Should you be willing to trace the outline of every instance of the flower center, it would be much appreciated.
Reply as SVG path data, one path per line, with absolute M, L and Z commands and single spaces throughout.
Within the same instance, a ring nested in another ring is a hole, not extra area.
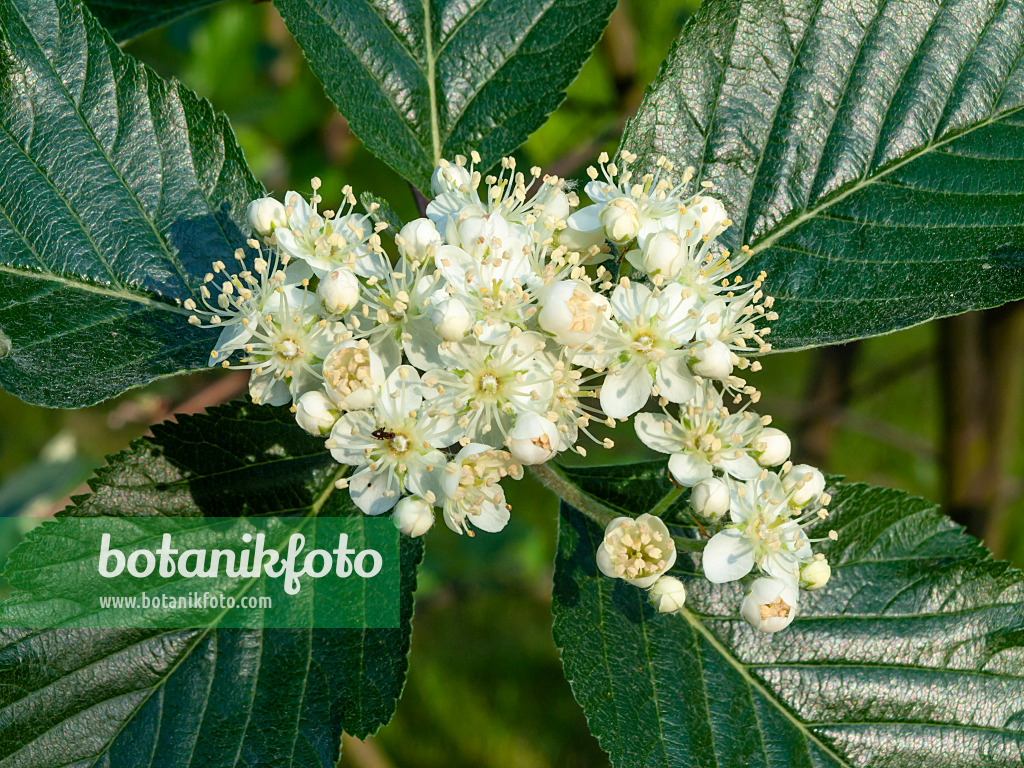
M 777 617 L 784 618 L 788 617 L 791 607 L 780 596 L 773 603 L 760 606 L 760 615 L 762 619 Z
M 396 433 L 389 441 L 389 447 L 392 453 L 397 454 L 404 454 L 409 448 L 410 441 L 408 437 L 404 435 Z
M 642 352 L 649 352 L 655 347 L 655 337 L 649 332 L 644 331 L 635 338 L 635 344 L 637 349 Z
M 285 338 L 278 344 L 278 352 L 284 359 L 291 360 L 297 358 L 301 353 L 301 349 L 296 341 L 289 338 Z
M 483 394 L 493 395 L 497 394 L 500 388 L 500 382 L 497 376 L 492 373 L 484 373 L 479 379 L 478 388 Z

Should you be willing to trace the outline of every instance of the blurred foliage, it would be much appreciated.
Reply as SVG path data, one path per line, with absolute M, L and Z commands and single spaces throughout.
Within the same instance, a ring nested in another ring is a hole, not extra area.
M 529 479 L 508 489 L 515 514 L 501 536 L 459 537 L 442 528 L 429 536 L 417 607 L 410 678 L 395 720 L 369 744 L 347 749 L 341 765 L 470 767 L 607 765 L 562 676 L 550 629 L 550 586 L 556 527 L 556 504 Z M 404 221 L 417 215 L 408 184 L 362 147 L 330 104 L 271 4 L 230 0 L 133 40 L 126 49 L 165 76 L 177 77 L 228 115 L 251 166 L 268 190 L 280 195 L 288 189 L 307 190 L 312 175 L 323 179 L 325 200 L 345 183 L 388 199 Z M 0 514 L 52 514 L 104 458 L 176 411 L 197 409 L 238 394 L 245 381 L 210 372 L 194 376 L 162 380 L 91 409 L 61 412 L 28 406 L 0 391 Z M 860 343 L 849 387 L 849 401 L 832 415 L 837 426 L 822 465 L 825 470 L 937 500 L 941 494 L 937 442 L 941 428 L 936 356 L 937 323 Z M 692 0 L 622 0 L 600 45 L 568 93 L 565 103 L 519 152 L 521 160 L 574 179 L 603 150 L 614 150 L 626 116 L 636 107 L 682 23 L 698 4 Z M 777 427 L 795 431 L 806 421 L 808 396 L 821 374 L 822 353 L 810 351 L 769 357 L 753 380 L 764 392 L 760 410 L 775 414 Z M 1007 556 L 1024 565 L 1024 509 L 1019 478 L 1024 475 L 1024 446 L 1017 445 Z M 587 461 L 623 462 L 649 456 L 629 432 L 615 430 L 616 448 L 606 456 L 595 446 Z

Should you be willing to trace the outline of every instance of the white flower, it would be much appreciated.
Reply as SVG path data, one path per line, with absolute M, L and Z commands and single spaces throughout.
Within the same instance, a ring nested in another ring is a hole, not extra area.
M 763 429 L 752 444 L 752 453 L 762 467 L 770 467 L 780 465 L 788 459 L 791 451 L 791 442 L 788 436 L 782 431 L 776 428 L 770 427 Z
M 441 237 L 432 221 L 426 218 L 419 218 L 405 224 L 395 238 L 399 253 L 409 261 L 424 263 L 432 259 L 443 242 Z
M 339 268 L 333 270 L 321 277 L 317 290 L 317 294 L 321 300 L 325 311 L 330 315 L 341 315 L 347 312 L 355 306 L 359 299 L 360 293 L 360 283 L 355 274 L 346 269 Z
M 488 443 L 495 447 L 502 446 L 517 415 L 526 412 L 540 412 L 550 400 L 554 389 L 552 378 L 555 363 L 543 352 L 545 344 L 543 337 L 534 331 L 511 335 L 503 344 L 491 345 L 481 343 L 470 337 L 466 341 L 442 344 L 439 351 L 444 367 L 427 372 L 423 377 L 426 385 L 437 389 L 436 403 L 457 417 L 463 440 Z
M 802 567 L 800 571 L 800 584 L 802 588 L 808 591 L 814 591 L 823 588 L 829 580 L 831 575 L 831 569 L 829 564 L 822 554 L 816 554 L 812 562 Z
M 313 179 L 314 194 L 311 207 L 297 192 L 291 191 L 285 195 L 285 207 L 287 214 L 287 226 L 276 228 L 275 233 L 278 249 L 292 258 L 305 261 L 319 277 L 339 268 L 348 269 L 363 277 L 380 276 L 386 271 L 386 260 L 370 216 L 352 212 L 357 202 L 348 185 L 341 190 L 346 200 L 344 208 L 326 218 L 317 211 L 320 198 L 316 191 L 320 185 L 319 179 Z
M 760 468 L 751 455 L 753 441 L 761 431 L 761 420 L 748 410 L 732 415 L 723 407 L 720 395 L 708 383 L 697 390 L 693 401 L 680 408 L 678 419 L 666 414 L 640 413 L 635 417 L 634 424 L 638 436 L 649 448 L 670 455 L 669 469 L 677 483 L 691 487 L 713 476 L 715 469 L 741 480 L 750 480 L 758 475 Z
M 317 390 L 311 390 L 301 395 L 296 403 L 296 421 L 305 431 L 317 436 L 326 436 L 334 426 L 341 414 L 336 405 L 325 393 Z
M 825 478 L 819 470 L 812 466 L 804 464 L 792 466 L 782 478 L 782 485 L 785 491 L 791 493 L 790 502 L 794 507 L 803 507 L 821 497 L 825 488 Z
M 673 165 L 664 158 L 659 158 L 653 173 L 643 174 L 637 183 L 628 167 L 637 157 L 624 150 L 619 157 L 626 168 L 621 174 L 617 165 L 609 162 L 608 154 L 604 153 L 599 157 L 600 171 L 590 167 L 587 172 L 591 179 L 585 189 L 587 195 L 596 205 L 581 208 L 567 220 L 570 228 L 585 233 L 602 229 L 614 242 L 625 243 L 637 236 L 643 237 L 666 226 L 665 221 L 679 216 L 692 198 L 685 191 L 692 177 L 692 169 L 686 169 L 680 182 L 676 185 L 666 177 L 673 172 Z
M 450 192 L 460 192 L 465 191 L 467 195 L 473 183 L 472 173 L 465 167 L 465 157 L 460 157 L 458 162 L 454 165 L 443 159 L 439 163 L 431 176 L 431 190 L 436 197 Z
M 246 211 L 247 221 L 254 232 L 265 237 L 270 236 L 277 227 L 281 227 L 287 225 L 287 217 L 284 205 L 272 197 L 263 197 L 250 202 Z
M 359 467 L 347 483 L 353 501 L 365 514 L 378 515 L 395 507 L 401 493 L 409 491 L 430 501 L 441 497 L 441 477 L 447 460 L 441 449 L 454 443 L 457 433 L 453 419 L 424 403 L 423 389 L 418 373 L 411 366 L 400 366 L 387 377 L 370 410 L 350 411 L 342 415 L 332 431 L 327 445 L 336 461 Z
M 515 423 L 509 434 L 508 447 L 513 457 L 523 465 L 541 464 L 553 457 L 560 449 L 560 440 L 557 426 L 546 415 L 530 412 L 525 412 L 516 417 Z
M 401 258 L 396 266 L 381 279 L 371 277 L 367 282 L 359 312 L 349 315 L 348 322 L 356 338 L 365 339 L 389 368 L 399 366 L 403 352 L 413 365 L 422 371 L 439 365 L 438 346 L 442 340 L 436 332 L 429 312 L 431 297 L 437 293 L 443 284 L 441 274 L 428 265 L 420 264 Z
M 577 356 L 577 362 L 596 368 L 608 366 L 608 374 L 601 389 L 600 402 L 603 410 L 608 416 L 624 419 L 640 410 L 648 402 L 655 384 L 659 394 L 671 402 L 684 403 L 693 398 L 697 386 L 687 364 L 685 347 L 692 339 L 697 326 L 697 314 L 693 300 L 681 286 L 674 284 L 653 292 L 645 286 L 623 279 L 613 292 L 610 303 L 614 322 L 605 322 L 592 344 L 594 352 Z
M 539 303 L 538 323 L 543 330 L 549 333 L 562 345 L 573 347 L 587 343 L 597 335 L 610 308 L 608 301 L 597 293 L 583 280 L 563 280 L 550 285 L 540 294 Z
M 360 410 L 372 407 L 376 396 L 385 380 L 385 372 L 381 359 L 364 343 L 349 340 L 338 345 L 325 357 L 322 369 L 327 394 L 341 410 Z
M 643 514 L 635 519 L 628 517 L 615 518 L 607 525 L 603 541 L 597 550 L 597 566 L 604 575 L 613 578 L 620 578 L 632 585 L 643 588 L 650 587 L 674 565 L 677 555 L 675 544 L 664 522 L 658 517 L 648 514 Z
M 685 585 L 678 579 L 671 576 L 661 576 L 648 591 L 648 598 L 652 605 L 661 613 L 677 613 L 684 607 L 686 596 Z
M 796 585 L 801 565 L 813 560 L 811 541 L 803 530 L 807 523 L 802 519 L 790 518 L 786 497 L 777 475 L 763 471 L 757 479 L 733 486 L 730 508 L 731 524 L 708 540 L 703 552 L 702 564 L 705 575 L 712 583 L 722 583 L 739 579 L 756 567 L 770 576 L 787 579 Z
M 473 535 L 470 525 L 487 532 L 497 532 L 503 529 L 509 520 L 510 507 L 507 503 L 500 481 L 507 476 L 517 480 L 522 477 L 522 467 L 514 461 L 509 453 L 480 443 L 470 443 L 463 447 L 445 469 L 443 480 L 444 502 L 443 506 L 445 522 L 456 533 Z
M 774 578 L 758 578 L 752 584 L 750 590 L 743 600 L 741 606 L 741 613 L 746 621 L 757 630 L 767 633 L 774 633 L 786 628 L 791 624 L 796 615 L 798 592 L 790 582 Z
M 315 295 L 303 289 L 291 287 L 280 291 L 277 304 L 245 326 L 248 336 L 242 346 L 244 354 L 239 363 L 230 365 L 226 360 L 221 364 L 225 367 L 252 369 L 249 391 L 254 402 L 272 405 L 282 405 L 296 399 L 305 392 L 319 387 L 323 358 L 331 350 L 332 340 L 326 330 L 326 322 L 317 315 Z
M 701 516 L 715 520 L 720 519 L 730 508 L 730 493 L 729 488 L 725 481 L 719 478 L 713 477 L 699 481 L 691 490 L 690 502 L 695 511 Z
M 434 512 L 431 504 L 418 497 L 404 497 L 397 503 L 393 516 L 396 527 L 405 535 L 414 538 L 424 535 L 432 526 L 434 522 Z
M 691 369 L 694 374 L 708 379 L 725 380 L 729 378 L 734 368 L 733 354 L 723 342 L 709 339 L 695 344 L 690 351 L 694 359 Z

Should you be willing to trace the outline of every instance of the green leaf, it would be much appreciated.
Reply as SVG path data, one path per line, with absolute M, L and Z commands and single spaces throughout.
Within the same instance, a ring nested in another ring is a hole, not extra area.
M 117 42 L 124 42 L 154 28 L 168 23 L 179 17 L 202 9 L 220 2 L 220 0 L 160 0 L 156 3 L 151 0 L 86 0 L 86 4 L 95 16 L 107 29 Z
M 122 52 L 87 11 L 72 0 L 0 0 L 0 164 L 5 182 L 0 186 L 0 386 L 28 402 L 50 406 L 76 407 L 90 404 L 167 374 L 204 367 L 213 342 L 210 333 L 187 325 L 187 313 L 180 307 L 216 258 L 229 264 L 235 249 L 244 245 L 243 225 L 246 202 L 261 194 L 224 117 L 179 84 L 166 82 Z
M 699 573 L 695 556 L 681 554 L 672 572 L 686 582 L 688 596 L 683 615 L 658 614 L 647 603 L 644 591 L 598 574 L 594 557 L 604 532 L 574 508 L 563 503 L 554 586 L 555 641 L 561 649 L 565 672 L 594 732 L 616 766 L 687 766 L 691 768 L 826 768 L 854 766 L 877 768 L 1007 768 L 1020 766 L 1024 751 L 1024 574 L 996 560 L 929 503 L 896 491 L 855 484 L 838 484 L 828 523 L 840 533 L 828 552 L 834 576 L 824 591 L 802 594 L 799 616 L 788 629 L 774 636 L 758 634 L 737 615 L 743 589 L 737 584 L 713 586 Z M 670 520 L 679 513 L 681 494 L 665 478 L 665 463 L 565 470 L 586 496 L 582 504 L 602 502 L 635 515 L 659 506 Z
M 410 639 L 413 592 L 423 544 L 403 537 L 402 558 L 401 628 L 365 630 L 96 630 L 0 631 L 0 761 L 4 766 L 44 768 L 74 764 L 116 767 L 210 765 L 334 766 L 343 730 L 362 738 L 390 719 L 404 683 Z M 299 430 L 288 410 L 236 403 L 154 428 L 153 435 L 113 458 L 92 482 L 93 492 L 64 513 L 72 515 L 357 515 L 346 492 L 335 492 L 334 480 L 345 471 L 324 451 L 323 442 Z
M 327 92 L 365 145 L 422 190 L 429 189 L 430 175 L 438 159 L 478 151 L 486 168 L 522 143 L 558 105 L 601 34 L 616 0 L 575 0 L 566 3 L 549 0 L 481 0 L 471 3 L 454 3 L 441 0 L 276 0 L 277 6 Z
M 986 0 L 873 0 L 859 5 L 810 0 L 787 3 L 765 0 L 708 0 L 685 27 L 624 136 L 623 146 L 638 153 L 645 168 L 660 154 L 696 169 L 699 180 L 712 182 L 736 224 L 723 235 L 730 248 L 748 244 L 757 255 L 745 272 L 768 271 L 767 291 L 779 298 L 771 340 L 779 349 L 816 345 L 878 334 L 971 309 L 989 307 L 1024 296 L 1024 16 L 1016 3 L 993 3 Z

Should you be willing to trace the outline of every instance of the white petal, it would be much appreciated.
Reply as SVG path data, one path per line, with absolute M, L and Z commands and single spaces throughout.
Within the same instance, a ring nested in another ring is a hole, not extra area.
M 619 578 L 611 564 L 609 552 L 602 542 L 598 545 L 596 559 L 597 566 L 602 574 L 610 578 Z
M 693 399 L 697 390 L 696 383 L 688 366 L 682 356 L 670 356 L 663 359 L 657 366 L 655 378 L 660 394 L 670 401 L 676 403 L 687 403 Z
M 600 399 L 602 410 L 609 416 L 617 419 L 626 418 L 643 408 L 651 396 L 652 380 L 645 364 L 639 361 L 630 363 L 615 373 L 607 376 L 601 388 Z
M 433 493 L 436 498 L 441 498 L 443 493 L 443 481 L 446 474 L 444 470 L 447 463 L 445 455 L 441 451 L 437 450 L 424 454 L 418 466 L 409 466 L 405 481 L 407 488 L 420 497 L 426 497 L 428 491 Z
M 466 518 L 473 526 L 483 531 L 493 533 L 501 531 L 506 525 L 510 518 L 510 513 L 505 505 L 496 505 L 485 501 L 479 508 L 479 514 L 474 515 L 470 515 Z
M 250 379 L 249 386 L 250 396 L 261 404 L 278 406 L 283 405 L 291 401 L 291 394 L 287 383 L 282 379 L 276 379 L 271 371 L 260 375 L 253 374 Z
M 371 434 L 377 427 L 374 419 L 369 411 L 350 411 L 343 414 L 331 431 L 331 439 L 335 447 L 331 449 L 332 457 L 339 463 L 357 466 L 364 464 L 366 460 L 364 449 L 372 444 Z
M 566 222 L 568 227 L 579 232 L 595 232 L 602 229 L 599 216 L 600 210 L 600 205 L 592 205 L 581 208 L 569 216 Z
M 667 454 L 673 454 L 682 450 L 682 437 L 673 419 L 663 414 L 639 413 L 634 420 L 634 425 L 637 435 L 646 446 L 656 451 Z
M 702 557 L 702 564 L 705 575 L 713 583 L 723 583 L 740 579 L 754 568 L 754 550 L 748 540 L 736 529 L 725 529 L 712 537 L 706 544 Z
M 737 458 L 722 458 L 719 463 L 719 467 L 726 473 L 740 480 L 751 480 L 757 477 L 761 470 L 761 468 L 756 461 L 750 456 L 746 454 Z
M 676 481 L 685 486 L 692 486 L 701 481 L 713 477 L 712 466 L 705 456 L 701 454 L 683 452 L 673 454 L 669 460 L 669 470 Z
M 614 289 L 610 301 L 614 317 L 621 322 L 627 322 L 635 317 L 647 316 L 647 305 L 651 298 L 651 290 L 642 284 L 632 282 L 627 285 L 619 285 Z
M 398 502 L 401 496 L 399 482 L 394 473 L 378 472 L 365 468 L 350 478 L 348 485 L 351 498 L 357 507 L 367 515 L 379 515 L 391 510 Z

